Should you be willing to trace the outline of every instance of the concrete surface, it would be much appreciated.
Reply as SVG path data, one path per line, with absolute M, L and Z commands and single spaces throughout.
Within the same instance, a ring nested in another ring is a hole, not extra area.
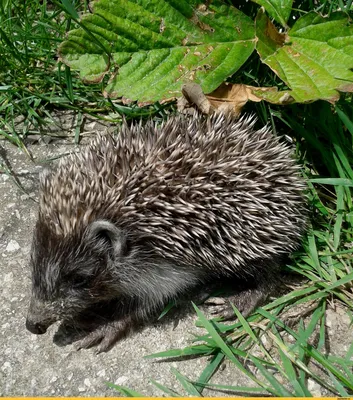
M 76 352 L 71 346 L 59 347 L 53 344 L 52 337 L 58 326 L 52 326 L 46 335 L 36 336 L 29 333 L 25 328 L 25 318 L 30 292 L 30 281 L 28 261 L 31 239 L 31 232 L 36 219 L 37 177 L 40 166 L 36 165 L 40 160 L 47 159 L 66 152 L 73 147 L 71 139 L 50 142 L 49 144 L 30 144 L 29 148 L 37 163 L 33 163 L 21 150 L 0 140 L 0 162 L 13 170 L 29 195 L 26 194 L 16 186 L 12 178 L 4 174 L 0 174 L 0 280 L 2 288 L 0 292 L 0 396 L 119 396 L 119 393 L 107 387 L 106 382 L 124 385 L 150 396 L 160 396 L 164 394 L 149 382 L 151 378 L 179 392 L 184 393 L 171 371 L 171 367 L 175 367 L 186 376 L 196 380 L 207 363 L 207 358 L 202 358 L 184 361 L 160 362 L 144 359 L 143 356 L 172 348 L 180 348 L 190 344 L 193 337 L 192 333 L 202 333 L 194 326 L 195 316 L 193 312 L 176 314 L 163 323 L 157 323 L 118 343 L 109 353 L 96 355 L 93 349 Z M 345 351 L 353 341 L 353 334 L 349 326 L 350 320 L 345 312 L 328 311 L 328 322 L 331 339 L 329 351 L 333 354 L 339 354 Z M 227 364 L 212 380 L 213 383 L 221 383 L 231 385 L 245 385 L 249 384 L 232 365 Z M 52 136 L 60 135 L 61 130 L 72 131 L 73 118 L 70 125 L 59 128 L 55 126 L 50 127 Z M 87 123 L 84 128 L 87 135 L 101 129 L 94 123 Z M 317 384 L 309 382 L 314 393 L 318 396 L 323 394 Z M 226 395 L 207 391 L 207 395 Z

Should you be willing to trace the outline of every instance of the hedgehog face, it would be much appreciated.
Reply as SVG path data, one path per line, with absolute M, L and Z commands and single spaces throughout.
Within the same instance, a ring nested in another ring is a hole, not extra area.
M 93 305 L 100 302 L 111 300 L 112 292 L 116 298 L 117 290 L 110 287 L 113 281 L 112 276 L 116 255 L 122 253 L 125 241 L 120 229 L 106 221 L 98 221 L 91 223 L 82 234 L 64 238 L 57 237 L 43 221 L 39 220 L 36 227 L 34 235 L 31 258 L 32 280 L 32 296 L 26 322 L 26 326 L 29 331 L 36 334 L 45 333 L 48 327 L 56 321 L 65 321 L 73 319 Z

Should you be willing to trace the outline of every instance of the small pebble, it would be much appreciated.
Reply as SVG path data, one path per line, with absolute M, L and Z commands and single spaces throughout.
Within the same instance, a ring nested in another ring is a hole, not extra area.
M 9 252 L 13 252 L 20 249 L 20 246 L 18 242 L 14 240 L 10 240 L 6 247 L 5 251 Z

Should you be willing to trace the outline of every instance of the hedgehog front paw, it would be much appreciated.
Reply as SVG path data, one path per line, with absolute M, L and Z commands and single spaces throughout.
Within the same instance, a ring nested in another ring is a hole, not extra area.
M 97 354 L 111 350 L 114 345 L 128 334 L 132 327 L 132 319 L 129 317 L 125 317 L 125 318 L 118 320 L 108 322 L 105 324 L 100 326 L 88 334 L 81 340 L 74 344 L 75 350 L 88 349 L 98 345 L 96 353 Z
M 61 323 L 58 329 L 54 334 L 53 341 L 57 346 L 62 347 L 73 344 L 73 343 L 78 341 L 85 337 L 90 331 L 85 330 L 81 328 L 78 324 L 73 324 L 75 323 L 65 321 Z

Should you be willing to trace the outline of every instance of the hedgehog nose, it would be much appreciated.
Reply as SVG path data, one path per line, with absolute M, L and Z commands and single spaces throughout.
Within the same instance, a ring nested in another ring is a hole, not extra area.
M 26 322 L 26 326 L 27 330 L 34 334 L 42 334 L 46 333 L 47 328 L 45 325 L 38 323 L 34 323 L 27 319 Z

